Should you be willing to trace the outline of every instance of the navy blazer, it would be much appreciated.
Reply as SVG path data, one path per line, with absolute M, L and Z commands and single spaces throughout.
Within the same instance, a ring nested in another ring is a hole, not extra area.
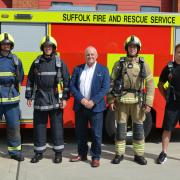
M 108 93 L 110 86 L 110 78 L 109 73 L 107 67 L 101 65 L 97 63 L 95 69 L 93 76 L 91 88 L 91 93 L 90 100 L 92 100 L 95 104 L 95 105 L 92 110 L 94 112 L 101 112 L 105 110 L 106 108 L 106 104 L 104 98 L 107 93 Z M 81 103 L 80 101 L 85 97 L 81 94 L 80 89 L 80 77 L 83 70 L 84 70 L 85 64 L 78 65 L 80 66 L 75 67 L 71 78 L 70 85 L 70 90 L 72 94 L 74 97 L 74 108 L 73 106 L 74 111 L 78 111 L 81 105 Z

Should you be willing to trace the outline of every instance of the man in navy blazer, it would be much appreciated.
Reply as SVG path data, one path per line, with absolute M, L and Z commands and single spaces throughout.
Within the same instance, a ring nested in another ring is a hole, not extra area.
M 86 63 L 75 67 L 72 76 L 70 83 L 70 88 L 71 92 L 74 97 L 75 124 L 76 133 L 78 146 L 78 156 L 74 157 L 69 160 L 72 162 L 83 161 L 87 160 L 88 146 L 87 141 L 88 125 L 88 121 L 91 127 L 92 133 L 92 137 L 91 152 L 92 158 L 91 167 L 98 167 L 100 164 L 101 146 L 102 138 L 103 116 L 103 112 L 106 108 L 104 97 L 108 93 L 110 85 L 110 79 L 108 69 L 97 62 L 98 55 L 97 51 L 94 47 L 90 46 L 85 49 L 85 57 Z

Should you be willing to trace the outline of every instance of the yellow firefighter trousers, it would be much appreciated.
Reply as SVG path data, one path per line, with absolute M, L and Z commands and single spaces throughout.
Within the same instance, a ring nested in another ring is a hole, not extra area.
M 145 111 L 142 107 L 140 107 L 139 103 L 131 104 L 126 104 L 118 102 L 115 103 L 117 109 L 115 113 L 115 119 L 117 124 L 120 125 L 124 125 L 121 127 L 125 127 L 125 133 L 127 130 L 127 122 L 129 118 L 130 115 L 132 120 L 132 125 L 136 126 L 137 125 L 142 127 L 135 131 L 142 131 L 140 132 L 136 132 L 136 134 L 139 133 L 142 135 L 140 139 L 137 140 L 134 136 L 135 132 L 134 131 L 133 133 L 133 144 L 134 154 L 136 155 L 143 156 L 144 154 L 144 135 L 143 122 L 145 119 L 146 118 Z M 116 137 L 115 144 L 115 150 L 116 154 L 121 155 L 125 153 L 125 139 L 117 139 Z M 134 128 L 132 129 L 134 130 Z M 135 129 L 137 129 L 136 127 Z M 122 128 L 121 129 L 122 131 Z M 117 130 L 118 132 L 118 129 Z

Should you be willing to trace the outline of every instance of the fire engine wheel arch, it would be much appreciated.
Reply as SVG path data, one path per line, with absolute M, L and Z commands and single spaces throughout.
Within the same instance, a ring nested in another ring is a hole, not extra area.
M 114 111 L 108 110 L 105 113 L 104 122 L 104 126 L 106 133 L 110 138 L 114 138 L 115 134 L 116 123 L 115 122 L 115 115 Z M 153 126 L 153 120 L 151 112 L 146 114 L 146 118 L 143 125 L 144 125 L 144 131 L 145 139 L 149 135 Z M 126 139 L 127 143 L 132 143 L 132 125 L 131 118 L 129 118 L 127 128 L 127 134 Z

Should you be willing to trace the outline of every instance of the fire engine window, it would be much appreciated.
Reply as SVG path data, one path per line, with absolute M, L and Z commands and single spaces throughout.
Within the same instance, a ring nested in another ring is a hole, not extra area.
M 77 5 L 73 5 L 73 3 L 71 2 L 52 2 L 51 5 L 50 10 L 54 10 L 58 11 L 56 10 L 63 11 L 95 11 L 95 7 L 93 6 L 87 6 Z
M 6 32 L 11 34 L 14 38 L 15 42 L 15 46 L 13 50 L 13 51 L 20 52 L 40 52 L 39 45 L 42 38 L 42 37 L 46 35 L 47 29 L 46 31 L 47 27 L 46 24 L 26 23 L 1 23 L 1 32 Z
M 96 6 L 96 10 L 99 11 L 117 11 L 117 9 L 118 9 L 116 4 L 97 4 Z
M 52 2 L 51 5 L 54 6 L 68 6 L 69 5 L 70 6 L 74 4 L 71 2 Z
M 160 7 L 150 6 L 141 6 L 140 9 L 141 12 L 160 12 Z
M 176 27 L 175 30 L 175 45 L 180 43 L 180 27 Z

